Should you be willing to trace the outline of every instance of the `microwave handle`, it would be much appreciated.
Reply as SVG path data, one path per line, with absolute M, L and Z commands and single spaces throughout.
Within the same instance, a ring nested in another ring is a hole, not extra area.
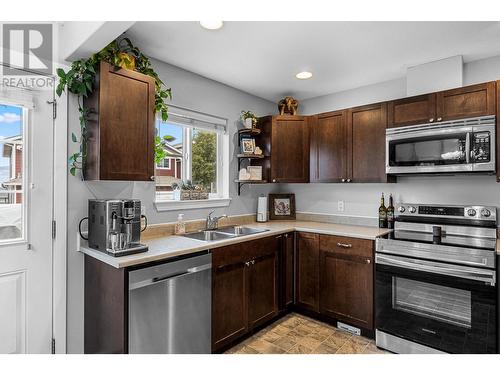
M 466 133 L 465 152 L 466 160 L 466 164 L 469 164 L 470 162 L 471 144 L 471 133 L 469 132 Z

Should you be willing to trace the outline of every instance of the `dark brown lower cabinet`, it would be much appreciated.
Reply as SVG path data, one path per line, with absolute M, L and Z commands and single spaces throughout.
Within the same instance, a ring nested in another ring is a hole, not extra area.
M 373 330 L 373 241 L 335 236 L 322 236 L 320 238 L 320 313 L 322 314 L 368 330 Z
M 213 269 L 213 279 L 212 283 L 213 287 L 212 293 L 213 309 L 212 340 L 214 349 L 230 342 L 246 332 L 247 328 L 247 320 L 246 297 L 245 289 L 246 287 L 246 280 L 245 264 L 240 261 L 234 263 L 224 264 Z
M 295 237 L 293 231 L 292 233 L 287 233 L 283 235 L 282 252 L 282 261 L 280 273 L 282 279 L 281 292 L 282 290 L 281 303 L 281 310 L 289 308 L 293 305 L 294 301 L 294 291 L 295 279 L 294 281 L 295 251 L 294 252 Z
M 296 275 L 296 304 L 301 308 L 315 312 L 319 312 L 319 234 L 300 232 L 297 235 Z
M 247 332 L 264 324 L 273 318 L 278 314 L 278 260 L 283 236 L 272 236 L 260 239 L 227 246 L 213 250 L 212 266 L 213 270 L 212 277 L 212 350 L 217 351 L 227 346 Z

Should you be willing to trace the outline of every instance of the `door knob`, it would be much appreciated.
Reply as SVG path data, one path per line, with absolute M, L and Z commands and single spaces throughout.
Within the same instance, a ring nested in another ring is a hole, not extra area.
M 349 177 L 347 180 L 348 183 L 352 181 L 351 180 Z
M 346 179 L 344 178 L 343 177 L 341 181 L 343 182 L 346 182 Z
M 438 121 L 442 121 L 442 117 L 438 117 L 437 120 Z
M 276 179 L 273 179 L 272 182 L 275 183 L 276 181 Z
M 431 122 L 434 122 L 434 118 L 431 118 L 430 117 L 429 122 L 433 123 Z

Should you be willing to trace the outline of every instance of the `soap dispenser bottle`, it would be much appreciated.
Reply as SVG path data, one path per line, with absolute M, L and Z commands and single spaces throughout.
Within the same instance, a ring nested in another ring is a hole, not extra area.
M 174 231 L 176 235 L 179 234 L 184 234 L 185 232 L 185 223 L 183 219 L 183 214 L 179 214 L 178 217 L 177 222 L 176 222 Z

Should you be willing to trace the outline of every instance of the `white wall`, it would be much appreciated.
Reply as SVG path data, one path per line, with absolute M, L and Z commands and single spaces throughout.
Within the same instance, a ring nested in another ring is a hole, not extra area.
M 153 205 L 154 187 L 153 183 L 111 182 L 83 182 L 69 175 L 68 186 L 68 348 L 69 353 L 83 353 L 83 255 L 75 252 L 78 220 L 87 215 L 87 199 L 95 197 L 100 198 L 136 198 L 145 203 L 149 222 L 156 223 L 173 221 L 177 218 L 178 212 L 169 212 L 157 213 Z M 237 177 L 237 162 L 235 158 L 237 140 L 236 132 L 240 111 L 244 109 L 253 111 L 258 115 L 266 115 L 276 112 L 275 104 L 219 83 L 167 64 L 154 60 L 154 65 L 161 78 L 173 92 L 173 104 L 227 118 L 230 137 L 230 181 Z M 266 194 L 271 190 L 279 187 L 261 185 L 245 186 L 241 197 L 237 197 L 235 184 L 230 182 L 230 194 L 232 199 L 230 207 L 216 210 L 218 214 L 224 213 L 231 215 L 252 213 L 256 212 L 256 197 L 261 193 Z M 69 134 L 79 130 L 75 99 L 72 96 L 70 106 Z M 206 217 L 209 209 L 184 211 L 186 220 Z M 68 138 L 69 152 L 75 152 L 77 147 Z
M 400 177 L 396 184 L 292 184 L 286 185 L 285 189 L 296 194 L 296 208 L 300 211 L 345 215 L 377 217 L 379 201 L 381 192 L 394 193 L 396 201 L 431 203 L 460 204 L 474 203 L 487 205 L 500 206 L 500 183 L 496 182 L 495 176 L 451 176 L 447 177 Z M 311 99 L 302 103 L 302 113 L 311 114 L 405 97 L 406 93 L 406 82 L 405 77 L 397 80 L 390 81 Z M 500 79 L 500 56 L 495 57 L 464 64 L 464 85 L 472 84 Z M 345 212 L 337 212 L 337 200 L 345 200 Z

